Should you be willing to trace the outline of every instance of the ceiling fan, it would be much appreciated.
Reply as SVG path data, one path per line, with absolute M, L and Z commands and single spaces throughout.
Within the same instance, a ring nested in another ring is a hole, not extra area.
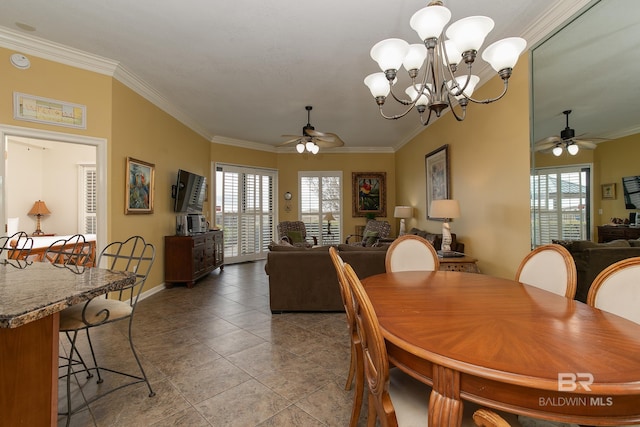
M 279 146 L 283 146 L 296 143 L 297 152 L 302 153 L 305 149 L 309 152 L 316 154 L 319 150 L 319 148 L 328 148 L 344 146 L 344 143 L 340 137 L 334 133 L 320 132 L 315 130 L 315 129 L 310 123 L 310 112 L 313 107 L 311 106 L 306 106 L 308 117 L 308 122 L 302 129 L 302 135 L 282 135 L 282 137 L 286 137 L 290 139 L 278 145 Z
M 569 127 L 569 115 L 573 110 L 566 110 L 562 112 L 566 118 L 566 127 L 560 132 L 560 136 L 551 136 L 538 141 L 534 145 L 535 151 L 540 151 L 551 152 L 555 155 L 558 156 L 562 154 L 562 150 L 565 149 L 572 155 L 576 155 L 580 148 L 591 149 L 595 149 L 597 145 L 596 140 L 599 142 L 606 139 L 600 138 L 592 138 L 589 140 L 579 139 L 575 138 L 575 130 Z

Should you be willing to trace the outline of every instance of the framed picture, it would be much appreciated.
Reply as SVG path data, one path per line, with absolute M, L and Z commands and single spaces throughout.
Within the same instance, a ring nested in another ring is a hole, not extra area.
M 62 101 L 14 92 L 14 119 L 48 124 L 82 129 L 86 129 L 86 106 Z
M 153 213 L 154 197 L 155 165 L 150 163 L 128 157 L 126 160 L 126 184 L 125 193 L 126 197 L 125 204 L 125 214 L 148 214 Z
M 602 194 L 602 199 L 616 199 L 616 184 L 614 183 L 610 183 L 606 184 L 602 184 L 601 186 Z
M 386 217 L 386 172 L 352 172 L 352 178 L 353 188 L 352 192 L 353 204 L 352 216 L 356 217 L 367 216 L 382 217 Z
M 426 183 L 426 205 L 427 219 L 438 220 L 445 220 L 442 218 L 435 218 L 428 216 L 432 200 L 448 199 L 450 194 L 449 189 L 449 172 L 448 145 L 444 145 L 429 153 L 425 157 Z

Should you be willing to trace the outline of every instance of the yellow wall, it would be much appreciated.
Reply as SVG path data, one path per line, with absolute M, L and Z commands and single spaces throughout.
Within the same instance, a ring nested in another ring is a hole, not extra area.
M 629 211 L 625 207 L 622 185 L 622 177 L 640 175 L 640 167 L 637 162 L 640 157 L 640 134 L 637 134 L 614 140 L 600 143 L 595 151 L 594 182 L 594 192 L 595 208 L 602 209 L 602 215 L 596 210 L 595 219 L 596 225 L 603 225 L 610 222 L 610 218 L 615 217 L 624 219 L 629 217 Z M 615 199 L 601 200 L 601 184 L 615 183 L 616 195 Z
M 352 217 L 352 210 L 353 202 L 352 197 L 352 172 L 386 172 L 386 187 L 388 192 L 386 202 L 386 216 L 376 218 L 382 220 L 388 220 L 392 225 L 392 235 L 395 235 L 396 222 L 393 217 L 393 211 L 396 203 L 395 194 L 396 181 L 393 153 L 337 154 L 325 153 L 321 150 L 317 155 L 295 153 L 278 155 L 279 205 L 279 220 L 292 220 L 298 217 L 299 202 L 298 171 L 343 171 L 342 219 L 343 241 L 345 236 L 354 233 L 356 225 L 364 225 L 367 220 L 363 217 Z M 288 191 L 292 193 L 291 212 L 285 212 L 283 194 Z
M 465 245 L 465 252 L 478 259 L 478 265 L 483 273 L 504 277 L 513 278 L 520 262 L 530 248 L 529 173 L 530 168 L 528 67 L 527 55 L 522 55 L 509 84 L 509 91 L 503 99 L 493 104 L 483 105 L 472 104 L 468 108 L 466 121 L 457 122 L 452 114 L 447 114 L 423 131 L 396 153 L 396 203 L 414 206 L 416 210 L 414 217 L 407 222 L 407 228 L 416 227 L 436 233 L 441 233 L 442 222 L 427 220 L 425 164 L 425 155 L 445 144 L 449 144 L 450 180 L 450 197 L 460 201 L 461 217 L 451 222 L 451 229 Z M 480 100 L 494 96 L 502 89 L 502 81 L 496 77 L 482 87 L 474 96 Z

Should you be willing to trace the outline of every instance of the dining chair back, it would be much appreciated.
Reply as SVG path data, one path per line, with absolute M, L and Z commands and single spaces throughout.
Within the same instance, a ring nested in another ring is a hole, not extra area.
M 425 239 L 416 235 L 404 235 L 395 239 L 386 252 L 385 267 L 387 272 L 414 271 L 435 271 L 439 270 L 439 260 L 435 248 Z
M 5 259 L 21 260 L 25 260 L 28 258 L 34 243 L 32 238 L 25 231 L 19 231 L 11 235 L 0 236 L 0 256 Z
M 66 362 L 67 406 L 67 425 L 69 424 L 70 416 L 92 402 L 108 394 L 127 386 L 144 382 L 147 386 L 150 397 L 155 395 L 149 382 L 133 343 L 132 327 L 135 310 L 139 297 L 155 259 L 155 247 L 140 236 L 133 236 L 123 241 L 112 242 L 101 251 L 97 265 L 109 270 L 133 273 L 136 280 L 113 293 L 96 297 L 83 304 L 78 304 L 68 307 L 60 313 L 60 331 L 65 333 L 71 345 Z M 130 348 L 139 369 L 139 374 L 133 374 L 98 365 L 93 344 L 89 333 L 90 329 L 118 321 L 128 321 L 127 334 Z M 86 399 L 85 404 L 75 409 L 71 409 L 71 390 L 70 383 L 71 377 L 80 372 L 86 371 L 91 378 L 93 370 L 97 373 L 99 384 L 103 381 L 101 374 L 102 370 L 128 378 L 129 382 L 118 382 L 117 386 L 91 399 Z M 89 368 L 78 351 L 77 342 L 78 332 L 85 330 L 94 366 Z M 82 370 L 73 367 L 82 365 Z
M 65 267 L 77 273 L 82 273 L 86 267 L 92 267 L 95 263 L 95 254 L 91 243 L 86 241 L 85 236 L 81 234 L 76 234 L 66 238 L 62 238 L 53 242 L 44 252 L 40 261 L 44 262 L 48 262 L 58 267 Z
M 575 297 L 577 282 L 577 275 L 575 263 L 572 256 L 567 249 L 558 244 L 547 244 L 536 248 L 526 255 L 520 264 L 516 273 L 516 280 L 522 283 L 540 288 L 571 299 Z
M 617 315 L 640 324 L 640 256 L 619 261 L 609 266 L 599 273 L 593 281 L 588 293 L 587 299 L 587 303 L 592 306 Z
M 350 365 L 345 390 L 349 390 L 355 378 L 355 387 L 354 398 L 350 423 L 351 427 L 357 426 L 363 401 L 364 385 L 364 373 L 361 344 L 357 329 L 353 297 L 345 273 L 345 264 L 335 247 L 329 247 L 329 253 L 336 271 L 337 276 L 342 299 L 345 310 L 347 324 L 349 331 L 351 348 Z
M 361 343 L 365 376 L 368 387 L 368 425 L 375 425 L 376 417 L 382 426 L 427 425 L 429 397 L 431 390 L 428 386 L 420 382 L 396 368 L 390 369 L 385 341 L 373 306 L 363 286 L 354 270 L 349 264 L 345 264 L 345 275 L 355 302 L 355 311 L 357 328 Z
M 475 411 L 472 416 L 474 423 L 477 427 L 509 427 L 512 425 L 510 423 L 497 413 L 491 410 L 484 408 L 482 408 Z

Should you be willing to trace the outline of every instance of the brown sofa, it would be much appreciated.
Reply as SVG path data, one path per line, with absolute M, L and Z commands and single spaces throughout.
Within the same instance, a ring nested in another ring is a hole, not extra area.
M 424 238 L 432 244 L 436 250 L 440 250 L 442 245 L 442 234 L 436 234 L 432 233 L 416 228 L 412 228 L 407 234 L 417 235 Z M 451 250 L 454 251 L 464 253 L 464 243 L 457 241 L 456 233 L 452 233 L 452 237 Z
M 575 261 L 577 273 L 577 289 L 575 299 L 586 303 L 589 290 L 592 283 L 598 274 L 608 266 L 618 261 L 629 258 L 640 256 L 640 239 L 638 240 L 616 240 L 605 243 L 595 243 L 590 241 L 580 240 L 568 241 L 554 240 L 553 243 L 561 244 L 567 248 Z
M 269 278 L 270 309 L 272 313 L 277 313 L 293 311 L 344 311 L 336 273 L 328 251 L 329 246 L 310 248 L 303 248 L 276 244 L 272 244 L 269 248 L 265 270 Z M 385 259 L 387 246 L 368 248 L 341 244 L 336 246 L 340 255 L 345 262 L 350 264 L 361 279 L 385 271 Z

